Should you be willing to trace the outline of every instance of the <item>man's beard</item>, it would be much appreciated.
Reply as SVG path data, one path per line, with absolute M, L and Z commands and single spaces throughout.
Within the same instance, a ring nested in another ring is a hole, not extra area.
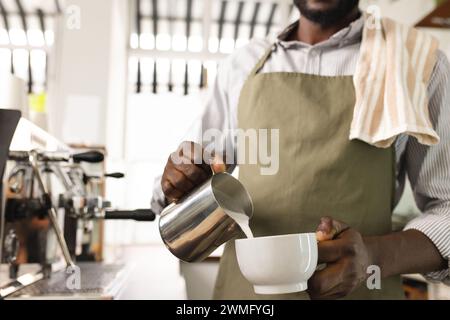
M 300 10 L 301 16 L 303 16 L 309 20 L 322 26 L 323 27 L 327 27 L 332 26 L 339 22 L 345 18 L 351 13 L 354 8 L 358 6 L 360 0 L 338 0 L 337 5 L 329 9 L 325 10 L 319 10 L 311 9 L 308 4 L 308 0 L 294 0 L 295 6 Z

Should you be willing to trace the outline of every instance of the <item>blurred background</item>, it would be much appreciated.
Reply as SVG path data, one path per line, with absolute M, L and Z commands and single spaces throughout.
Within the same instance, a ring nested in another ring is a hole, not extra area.
M 9 71 L 25 81 L 28 98 L 26 111 L 30 120 L 65 144 L 107 150 L 106 170 L 110 172 L 119 171 L 127 174 L 123 180 L 106 180 L 105 196 L 121 208 L 144 208 L 149 206 L 155 177 L 161 173 L 168 156 L 189 132 L 198 119 L 214 81 L 220 61 L 253 38 L 274 37 L 279 31 L 298 18 L 298 13 L 290 0 L 13 0 L 0 0 L 0 69 Z M 105 259 L 122 259 L 136 264 L 136 275 L 128 284 L 123 296 L 138 299 L 205 298 L 210 297 L 218 262 L 214 257 L 200 265 L 183 266 L 164 249 L 155 222 L 110 221 L 105 223 L 104 230 Z M 440 40 L 442 49 L 450 56 L 450 1 L 420 0 L 361 0 L 361 8 L 377 4 L 382 15 L 390 17 L 409 25 L 415 25 L 433 34 Z M 397 211 L 399 224 L 417 214 L 411 193 L 407 192 Z

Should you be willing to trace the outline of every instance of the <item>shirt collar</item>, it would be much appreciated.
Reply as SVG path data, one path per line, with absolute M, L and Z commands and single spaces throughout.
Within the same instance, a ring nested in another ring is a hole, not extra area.
M 365 21 L 363 14 L 361 17 L 354 21 L 347 27 L 342 29 L 330 37 L 329 39 L 317 44 L 313 45 L 308 44 L 300 41 L 294 40 L 286 40 L 291 33 L 298 27 L 299 21 L 298 20 L 290 25 L 278 35 L 276 43 L 287 49 L 293 48 L 304 47 L 322 47 L 343 46 L 356 43 L 361 40 Z

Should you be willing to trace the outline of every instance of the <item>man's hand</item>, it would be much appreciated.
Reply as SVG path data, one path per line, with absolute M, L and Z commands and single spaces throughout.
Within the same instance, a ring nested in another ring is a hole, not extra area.
M 351 293 L 362 283 L 368 278 L 367 269 L 372 263 L 372 259 L 369 250 L 366 246 L 360 233 L 355 230 L 350 228 L 344 223 L 328 218 L 322 218 L 316 233 L 318 244 L 318 264 L 326 263 L 326 268 L 316 272 L 309 281 L 308 285 L 309 289 L 308 291 L 312 299 L 336 299 L 344 297 Z
M 204 149 L 199 145 L 193 142 L 183 142 L 176 151 L 169 156 L 161 181 L 162 189 L 166 197 L 169 202 L 177 201 L 196 187 L 206 181 L 212 174 L 212 169 L 215 172 L 222 172 L 226 171 L 226 167 L 220 157 L 209 155 L 205 155 Z

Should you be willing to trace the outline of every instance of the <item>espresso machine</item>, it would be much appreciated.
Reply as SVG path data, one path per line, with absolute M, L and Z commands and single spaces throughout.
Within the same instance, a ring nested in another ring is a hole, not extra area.
M 117 281 L 119 274 L 124 274 L 125 265 L 106 265 L 101 262 L 101 257 L 92 252 L 92 241 L 100 236 L 96 227 L 99 221 L 108 220 L 123 220 L 152 221 L 156 218 L 151 210 L 147 209 L 129 211 L 112 209 L 111 202 L 103 198 L 101 187 L 101 182 L 105 179 L 119 179 L 125 176 L 121 173 L 88 173 L 85 169 L 86 164 L 98 165 L 104 162 L 105 154 L 97 150 L 86 150 L 82 152 L 76 152 L 70 148 L 59 148 L 49 151 L 45 147 L 25 151 L 8 149 L 2 160 L 6 163 L 2 186 L 2 203 L 0 221 L 1 228 L 0 239 L 0 260 L 7 274 L 8 281 L 0 281 L 0 298 L 47 297 L 58 297 L 105 298 L 105 288 L 112 288 L 112 282 Z M 82 275 L 77 287 L 67 285 L 67 280 L 77 272 Z M 1 116 L 7 111 L 0 111 L 0 121 L 12 121 Z M 33 270 L 28 270 L 29 266 L 35 266 Z

